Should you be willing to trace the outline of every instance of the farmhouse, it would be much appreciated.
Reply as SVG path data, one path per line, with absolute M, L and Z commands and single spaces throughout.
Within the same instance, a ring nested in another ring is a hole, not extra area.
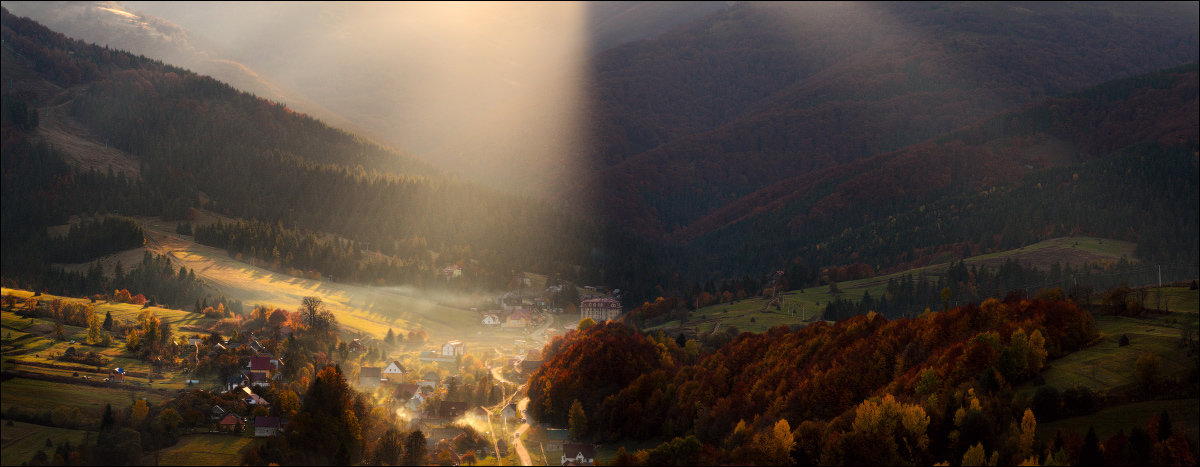
M 361 367 L 359 374 L 359 386 L 363 388 L 373 388 L 378 386 L 382 380 L 381 373 L 381 368 L 377 367 Z
M 602 297 L 604 298 L 593 298 L 582 301 L 580 308 L 580 321 L 590 318 L 599 323 L 605 321 L 614 320 L 621 315 L 621 307 L 620 302 L 612 298 Z
M 528 327 L 531 316 L 529 312 L 523 309 L 517 309 L 509 314 L 503 326 L 508 328 L 519 327 Z
M 444 418 L 455 419 L 465 414 L 468 406 L 466 402 L 446 401 L 442 401 L 439 407 L 438 415 Z
M 454 358 L 465 354 L 465 343 L 458 340 L 451 340 L 442 345 L 441 357 L 449 357 Z
M 481 320 L 481 324 L 488 326 L 499 326 L 503 324 L 502 319 L 498 313 L 494 312 L 488 312 L 483 314 L 483 316 Z
M 425 402 L 425 397 L 418 391 L 414 391 L 411 396 L 408 400 L 404 405 L 405 408 L 413 412 L 419 411 Z
M 279 434 L 280 428 L 280 421 L 279 417 L 269 416 L 257 416 L 254 421 L 255 431 L 255 437 L 267 437 Z
M 407 371 L 398 361 L 393 361 L 382 369 L 382 375 L 383 373 L 382 381 L 383 381 L 395 384 L 400 382 Z
M 595 448 L 593 444 L 577 443 L 567 443 L 563 445 L 562 465 L 584 465 L 588 466 L 593 465 L 595 456 Z
M 568 440 L 569 430 L 565 429 L 552 429 L 546 429 L 547 440 L 546 443 L 546 449 L 561 450 Z
M 222 431 L 240 431 L 244 424 L 240 417 L 233 413 L 229 413 L 224 416 L 219 423 L 220 429 Z

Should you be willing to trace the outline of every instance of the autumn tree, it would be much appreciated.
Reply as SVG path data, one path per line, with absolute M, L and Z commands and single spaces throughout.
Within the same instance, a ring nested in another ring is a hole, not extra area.
M 921 406 L 900 403 L 890 394 L 886 394 L 879 401 L 871 400 L 863 401 L 856 409 L 851 431 L 863 435 L 864 439 L 875 440 L 874 449 L 878 450 L 892 463 L 907 459 L 914 459 L 928 447 L 929 439 L 926 432 L 930 419 Z
M 389 427 L 380 438 L 376 444 L 374 459 L 375 463 L 379 465 L 395 465 L 400 461 L 403 451 L 405 438 L 402 432 L 394 427 Z
M 137 399 L 134 403 L 131 410 L 130 421 L 135 426 L 140 425 L 149 412 L 149 407 L 145 399 Z
M 581 403 L 577 399 L 572 402 L 569 413 L 569 434 L 572 440 L 580 440 L 587 434 L 587 418 Z
M 426 437 L 419 429 L 410 433 L 404 440 L 404 448 L 401 457 L 401 464 L 407 466 L 425 465 L 427 452 Z
M 102 323 L 97 313 L 89 311 L 87 319 L 88 331 L 86 342 L 90 345 L 99 345 L 105 341 L 105 332 L 102 327 Z

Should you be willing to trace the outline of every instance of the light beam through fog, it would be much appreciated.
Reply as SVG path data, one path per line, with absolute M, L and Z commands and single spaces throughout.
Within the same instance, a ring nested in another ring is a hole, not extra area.
M 582 94 L 587 47 L 586 9 L 583 3 L 440 3 L 341 3 L 289 4 L 227 3 L 216 9 L 210 4 L 184 3 L 128 2 L 129 9 L 171 20 L 230 56 L 356 123 L 359 131 L 412 152 L 447 170 L 506 188 L 541 194 L 572 177 L 573 162 L 563 158 L 580 139 L 578 128 L 584 105 Z

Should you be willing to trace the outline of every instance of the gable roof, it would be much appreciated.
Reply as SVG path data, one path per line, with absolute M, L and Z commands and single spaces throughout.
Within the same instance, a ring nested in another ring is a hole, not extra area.
M 271 362 L 271 357 L 267 356 L 256 356 L 250 358 L 250 362 L 249 366 L 252 371 L 270 371 L 274 369 L 274 367 Z
M 255 428 L 278 428 L 280 425 L 279 417 L 271 416 L 259 416 L 255 418 Z
M 243 423 L 241 419 L 234 414 L 230 413 L 225 416 L 220 422 L 220 425 L 239 425 Z
M 412 383 L 398 384 L 393 392 L 399 397 L 411 397 L 418 392 L 419 388 L 417 384 Z
M 390 372 L 398 372 L 402 373 L 406 372 L 405 367 L 397 361 L 394 360 L 390 363 L 384 368 L 385 372 L 390 369 L 396 369 Z
M 381 376 L 381 368 L 377 367 L 361 367 L 359 374 L 360 378 L 374 378 L 379 379 Z
M 456 418 L 462 415 L 466 412 L 468 406 L 466 402 L 446 401 L 442 401 L 439 407 L 439 412 L 440 416 L 445 417 Z
M 585 443 L 567 443 L 563 445 L 563 456 L 569 459 L 575 458 L 582 454 L 583 458 L 588 459 L 595 459 L 595 449 L 594 445 Z

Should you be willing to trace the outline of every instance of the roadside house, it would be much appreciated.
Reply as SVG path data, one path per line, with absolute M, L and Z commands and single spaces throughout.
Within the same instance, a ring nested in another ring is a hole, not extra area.
M 581 443 L 567 443 L 563 445 L 562 465 L 579 465 L 590 466 L 594 464 L 595 452 L 595 446 L 591 444 Z

